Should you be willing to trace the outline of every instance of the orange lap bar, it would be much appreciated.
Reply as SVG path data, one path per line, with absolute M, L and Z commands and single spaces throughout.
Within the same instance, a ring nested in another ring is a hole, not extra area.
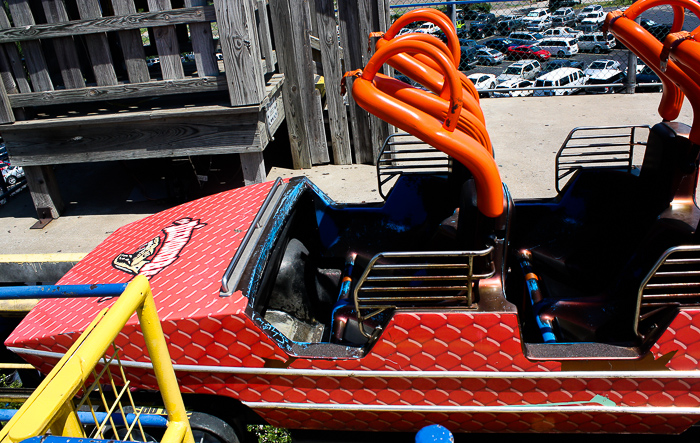
M 692 79 L 687 73 L 672 61 L 668 62 L 665 70 L 660 69 L 663 47 L 660 42 L 630 18 L 621 15 L 620 11 L 607 15 L 606 24 L 616 37 L 648 65 L 660 78 L 664 85 L 662 99 L 658 111 L 664 120 L 673 120 L 677 118 L 683 103 L 683 93 L 687 96 L 693 108 L 694 115 L 690 138 L 695 143 L 700 143 L 700 87 L 696 80 Z M 646 3 L 657 2 L 659 0 L 651 0 Z
M 434 47 L 423 42 L 406 40 L 402 41 L 395 40 L 378 50 L 370 60 L 359 78 L 353 81 L 353 97 L 358 105 L 387 122 L 404 130 L 451 156 L 466 166 L 474 176 L 477 190 L 477 206 L 484 215 L 494 217 L 501 215 L 503 208 L 503 190 L 499 172 L 493 157 L 488 150 L 474 139 L 460 130 L 454 130 L 458 125 L 461 108 L 461 101 L 462 88 L 454 67 L 445 55 Z M 443 71 L 450 90 L 450 101 L 446 120 L 442 125 L 439 119 L 380 90 L 373 81 L 382 64 L 400 52 L 422 53 L 434 59 Z
M 417 60 L 416 56 L 405 53 L 395 55 L 388 60 L 388 64 L 410 78 L 437 94 L 441 94 L 444 88 L 444 76 L 434 68 L 437 65 L 430 66 Z M 478 101 L 478 94 L 472 82 L 457 70 L 463 91 L 463 95 L 464 107 L 483 122 L 486 122 L 483 113 Z M 413 39 L 415 34 L 407 34 L 389 41 L 382 39 L 377 40 L 377 50 L 379 50 L 391 42 L 406 41 Z
M 445 118 L 447 114 L 448 103 L 431 93 L 407 85 L 400 81 L 378 73 L 374 80 L 374 82 L 378 89 L 416 108 L 423 110 L 435 118 L 441 120 Z M 463 108 L 459 118 L 457 129 L 463 132 L 473 138 L 487 149 L 488 152 L 492 154 L 492 147 L 490 137 L 484 124 L 475 116 Z

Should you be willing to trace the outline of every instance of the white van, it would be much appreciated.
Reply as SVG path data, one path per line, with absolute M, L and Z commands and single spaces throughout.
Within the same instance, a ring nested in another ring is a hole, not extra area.
M 586 84 L 586 77 L 581 69 L 575 68 L 559 68 L 545 74 L 537 78 L 535 82 L 535 87 L 551 87 L 572 86 L 572 88 L 550 89 L 536 89 L 533 95 L 537 96 L 568 95 L 580 90 L 582 85 Z
M 550 37 L 543 39 L 539 45 L 542 49 L 546 50 L 554 56 L 561 58 L 562 57 L 569 57 L 578 53 L 579 51 L 579 47 L 576 38 L 566 37 Z

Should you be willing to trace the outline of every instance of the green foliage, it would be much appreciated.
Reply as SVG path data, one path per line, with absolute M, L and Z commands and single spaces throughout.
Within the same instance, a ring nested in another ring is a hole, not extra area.
M 248 425 L 248 431 L 255 433 L 258 437 L 258 443 L 291 443 L 292 441 L 291 436 L 286 429 L 273 427 L 268 425 Z

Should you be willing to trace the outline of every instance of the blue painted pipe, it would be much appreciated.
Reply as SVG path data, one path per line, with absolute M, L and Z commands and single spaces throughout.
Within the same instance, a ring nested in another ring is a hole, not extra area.
M 0 287 L 0 300 L 31 299 L 60 298 L 91 297 L 104 297 L 119 296 L 126 288 L 128 283 L 118 283 L 116 284 L 96 284 L 74 285 L 55 285 L 33 286 L 16 286 Z
M 144 427 L 154 427 L 165 428 L 167 425 L 167 417 L 154 414 L 143 414 L 139 416 L 139 420 Z M 78 414 L 79 421 L 84 425 L 98 425 L 106 419 L 108 413 L 102 412 L 94 412 L 98 423 L 96 423 L 92 413 L 88 412 L 79 411 Z M 113 413 L 112 418 L 115 425 L 121 426 L 130 425 L 134 422 L 136 415 L 131 413 L 126 415 L 126 424 L 120 413 Z M 0 422 L 5 422 L 10 420 L 18 410 L 16 409 L 0 409 Z

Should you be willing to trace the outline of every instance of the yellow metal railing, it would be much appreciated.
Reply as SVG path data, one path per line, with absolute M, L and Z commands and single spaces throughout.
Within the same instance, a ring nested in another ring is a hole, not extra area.
M 112 365 L 117 350 L 109 357 L 104 357 L 115 338 L 135 311 L 138 316 L 145 341 L 168 417 L 167 428 L 162 438 L 161 443 L 195 443 L 190 426 L 148 281 L 144 276 L 137 276 L 128 286 L 111 308 L 103 310 L 93 321 L 15 415 L 0 432 L 0 443 L 19 442 L 28 438 L 50 433 L 57 436 L 83 438 L 87 437 L 83 426 L 80 422 L 73 399 L 82 388 L 84 401 L 97 386 L 103 399 L 100 381 Z M 125 385 L 119 392 L 109 372 L 108 376 L 113 389 L 118 401 L 108 409 L 108 419 L 117 407 L 121 408 L 119 398 L 125 395 L 131 400 L 128 383 L 122 370 L 121 377 Z M 99 374 L 95 374 L 95 367 L 102 359 L 105 367 Z M 91 387 L 85 387 L 85 383 L 92 373 L 96 380 Z M 136 423 L 125 424 L 130 432 Z M 105 427 L 105 423 L 97 424 L 98 431 Z

